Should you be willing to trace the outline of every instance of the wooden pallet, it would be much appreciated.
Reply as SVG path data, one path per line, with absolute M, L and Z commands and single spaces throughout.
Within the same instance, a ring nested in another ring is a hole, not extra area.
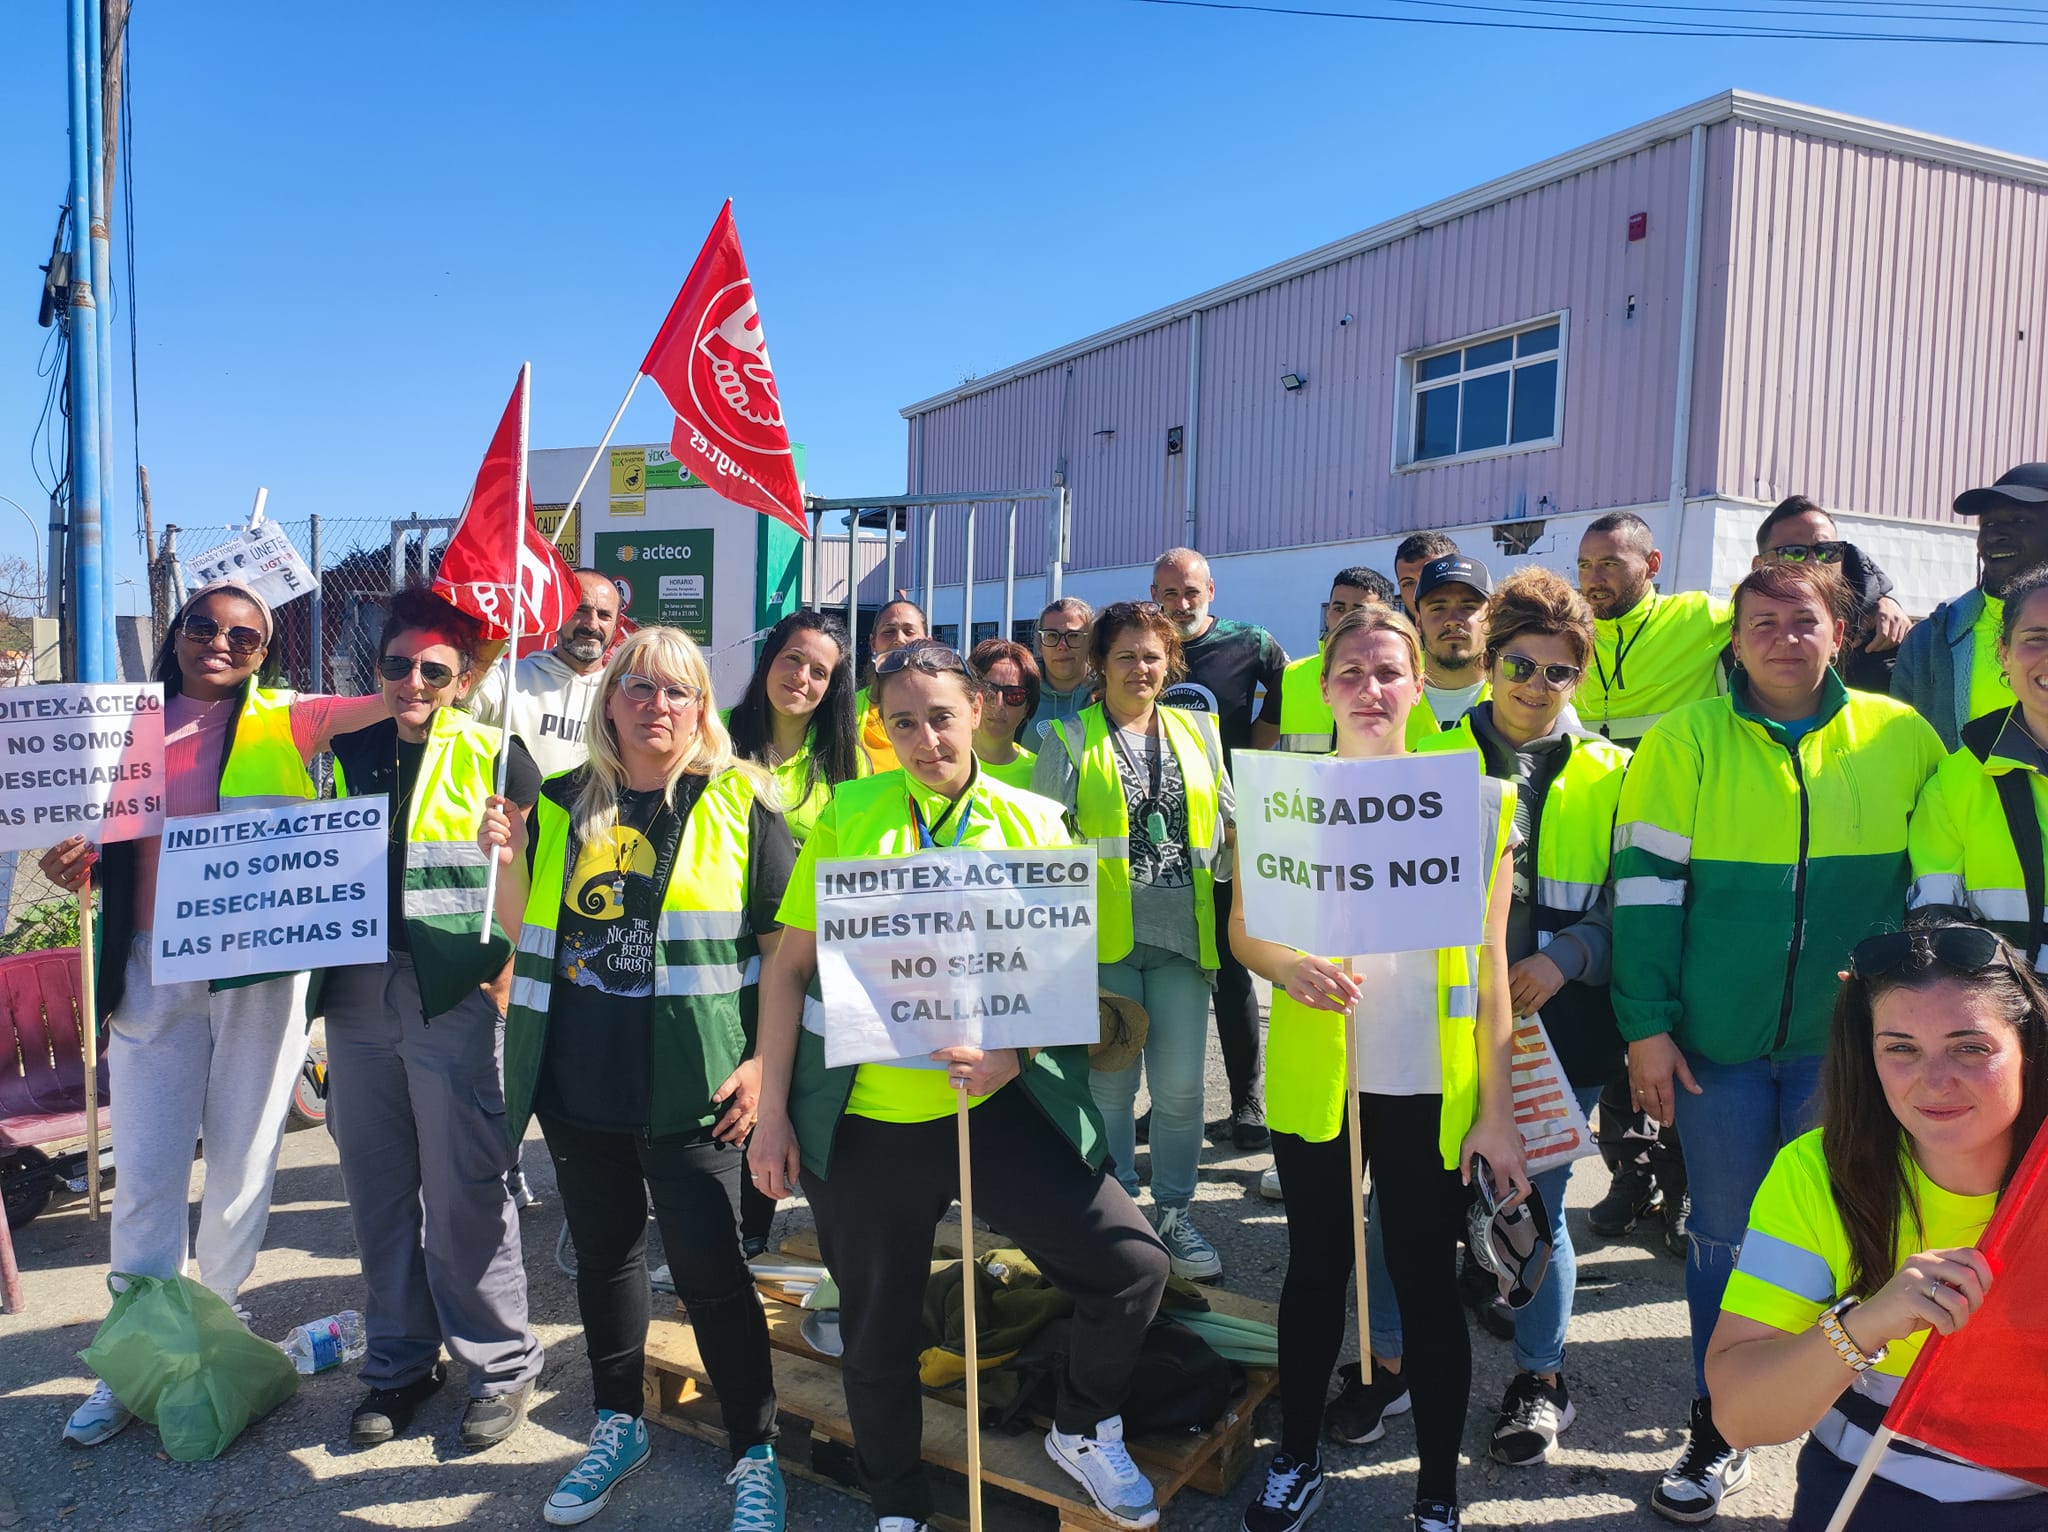
M 815 1353 L 801 1337 L 799 1310 L 773 1300 L 766 1302 L 771 1343 L 778 1352 L 775 1374 L 782 1432 L 779 1452 L 786 1472 L 859 1493 L 837 1362 Z M 1058 1527 L 1059 1532 L 1108 1532 L 1112 1525 L 1096 1514 L 1073 1480 L 1047 1456 L 1037 1431 L 1016 1435 L 984 1430 L 981 1441 L 985 1523 L 990 1532 Z M 1129 1444 L 1134 1458 L 1146 1469 L 1162 1508 L 1183 1488 L 1221 1497 L 1230 1492 L 1254 1460 L 1253 1416 L 1277 1381 L 1272 1369 L 1246 1369 L 1248 1391 L 1213 1429 L 1199 1435 L 1135 1438 Z M 725 1437 L 691 1327 L 680 1314 L 652 1321 L 647 1342 L 646 1403 L 648 1419 L 723 1446 Z M 966 1449 L 964 1390 L 928 1390 L 924 1400 L 923 1450 L 942 1509 L 933 1526 L 964 1528 Z M 1208 1295 L 1217 1311 L 1272 1321 L 1272 1307 L 1214 1290 Z M 817 1259 L 815 1237 L 801 1234 L 784 1242 L 783 1252 L 800 1260 Z M 935 1241 L 935 1256 L 959 1258 L 957 1228 L 949 1241 Z M 976 1242 L 984 1249 L 1003 1243 L 984 1235 Z

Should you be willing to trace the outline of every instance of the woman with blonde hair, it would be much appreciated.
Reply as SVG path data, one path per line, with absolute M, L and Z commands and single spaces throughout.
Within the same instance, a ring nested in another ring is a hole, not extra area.
M 575 1525 L 598 1514 L 621 1479 L 643 1467 L 650 1451 L 640 1393 L 650 1291 L 644 1251 L 649 1191 L 680 1299 L 689 1312 L 729 1437 L 736 1532 L 780 1532 L 785 1494 L 774 1450 L 776 1406 L 766 1325 L 737 1234 L 744 1144 L 755 1123 L 760 1074 L 753 1038 L 753 1000 L 761 956 L 773 950 L 794 848 L 760 767 L 734 758 L 701 651 L 678 629 L 651 626 L 626 639 L 603 670 L 589 724 L 590 761 L 544 784 L 531 833 L 511 803 L 493 798 L 477 841 L 502 861 L 496 914 L 517 945 L 505 1055 L 506 1129 L 515 1144 L 538 1115 L 578 1256 L 577 1289 L 598 1415 L 586 1458 L 564 1478 L 543 1509 L 550 1525 Z

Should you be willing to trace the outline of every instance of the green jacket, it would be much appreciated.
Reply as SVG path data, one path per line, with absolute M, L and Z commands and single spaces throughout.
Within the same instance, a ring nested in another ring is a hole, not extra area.
M 1751 709 L 1747 681 L 1738 671 L 1731 694 L 1678 707 L 1644 735 L 1623 780 L 1616 831 L 1613 999 L 1620 1031 L 1629 1042 L 1669 1032 L 1681 1046 L 1720 1064 L 1823 1052 L 1838 978 L 1854 942 L 1901 919 L 1908 883 L 1907 828 L 1917 797 L 1944 757 L 1930 725 L 1902 702 L 1848 689 L 1831 670 L 1823 692 L 1820 723 L 1791 747 L 1785 729 Z

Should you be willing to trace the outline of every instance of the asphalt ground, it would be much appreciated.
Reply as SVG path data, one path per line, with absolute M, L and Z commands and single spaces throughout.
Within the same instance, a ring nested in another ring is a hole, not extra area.
M 97 1450 L 70 1450 L 59 1441 L 64 1419 L 92 1382 L 78 1355 L 105 1314 L 106 1224 L 87 1221 L 83 1198 L 65 1198 L 15 1236 L 27 1294 L 27 1313 L 0 1317 L 0 1528 L 262 1529 L 543 1525 L 539 1509 L 558 1478 L 578 1461 L 593 1419 L 572 1283 L 554 1263 L 560 1216 L 549 1160 L 535 1132 L 524 1161 L 543 1203 L 521 1215 L 533 1321 L 549 1352 L 528 1426 L 486 1454 L 462 1454 L 454 1442 L 464 1394 L 458 1380 L 422 1410 L 412 1435 L 368 1452 L 346 1445 L 347 1418 L 359 1391 L 350 1365 L 306 1380 L 297 1394 L 212 1463 L 183 1465 L 164 1458 L 153 1430 L 139 1423 Z M 1648 1492 L 1681 1448 L 1690 1388 L 1681 1262 L 1662 1251 L 1649 1224 L 1619 1242 L 1592 1237 L 1583 1218 L 1606 1184 L 1597 1160 L 1575 1174 L 1567 1206 L 1580 1254 L 1579 1287 L 1565 1365 L 1578 1417 L 1546 1464 L 1521 1470 L 1495 1465 L 1485 1451 L 1499 1397 L 1513 1371 L 1509 1345 L 1474 1327 L 1474 1388 L 1461 1483 L 1467 1526 L 1568 1528 L 1591 1532 L 1668 1526 L 1645 1508 Z M 297 1323 L 364 1303 L 333 1145 L 323 1130 L 287 1136 L 265 1250 L 243 1296 L 258 1334 L 279 1338 Z M 1196 1219 L 1224 1255 L 1226 1287 L 1274 1301 L 1287 1259 L 1283 1211 L 1256 1192 L 1268 1156 L 1212 1145 L 1206 1151 Z M 656 1428 L 653 1459 L 590 1525 L 600 1529 L 725 1529 L 730 1505 L 723 1455 L 706 1444 Z M 1411 1417 L 1396 1417 L 1380 1444 L 1326 1449 L 1329 1484 L 1316 1529 L 1405 1528 L 1415 1466 Z M 1793 1448 L 1756 1452 L 1751 1482 L 1714 1524 L 1731 1532 L 1780 1527 L 1791 1508 Z M 873 1528 L 867 1506 L 850 1496 L 791 1478 L 789 1526 L 826 1532 Z M 1214 1532 L 1235 1528 L 1259 1475 L 1256 1468 L 1228 1501 L 1183 1492 L 1165 1512 L 1163 1527 Z M 1209 1116 L 1222 1116 L 1228 1096 L 1215 1048 L 1210 1049 Z M 808 1224 L 800 1202 L 784 1207 L 778 1235 Z M 1278 1422 L 1271 1402 L 1258 1418 L 1260 1441 L 1269 1447 Z M 194 1163 L 195 1198 L 205 1166 Z

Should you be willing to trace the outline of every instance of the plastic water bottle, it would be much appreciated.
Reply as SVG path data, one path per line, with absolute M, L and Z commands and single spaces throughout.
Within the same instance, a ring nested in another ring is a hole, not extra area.
M 366 1329 L 362 1314 L 350 1310 L 297 1326 L 279 1345 L 301 1375 L 310 1375 L 324 1371 L 346 1361 L 355 1361 L 365 1354 L 367 1344 Z

